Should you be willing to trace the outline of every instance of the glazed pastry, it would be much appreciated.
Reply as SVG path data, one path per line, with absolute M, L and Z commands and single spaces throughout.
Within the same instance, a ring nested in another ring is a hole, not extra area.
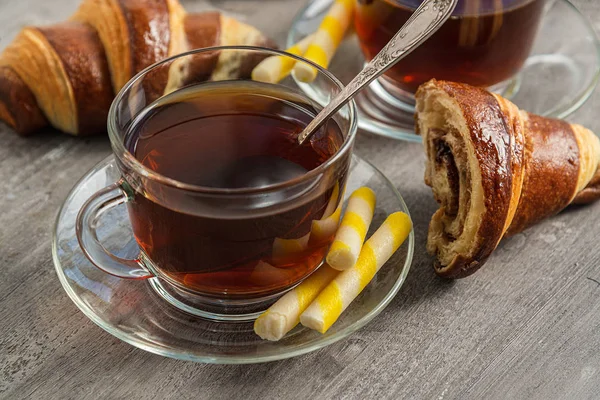
M 224 52 L 213 51 L 187 57 L 181 60 L 169 69 L 169 81 L 166 92 L 170 92 L 184 85 L 210 79 L 215 80 L 224 80 L 240 78 L 250 78 L 252 69 L 266 56 L 262 54 L 256 56 L 251 53 L 230 51 Z M 204 12 L 206 13 L 188 14 L 184 20 L 184 28 L 189 48 L 194 49 L 218 46 L 254 46 L 276 48 L 276 44 L 262 34 L 258 29 L 217 12 Z
M 458 278 L 470 275 L 483 265 L 503 237 L 520 232 L 543 219 L 559 212 L 572 203 L 592 202 L 600 197 L 600 176 L 598 170 L 600 159 L 600 140 L 591 131 L 579 125 L 542 117 L 519 110 L 514 104 L 498 95 L 463 84 L 432 80 L 422 85 L 416 93 L 416 130 L 423 138 L 427 159 L 425 183 L 432 188 L 434 196 L 440 207 L 430 222 L 426 249 L 437 257 L 435 271 L 443 277 Z
M 23 29 L 15 39 L 5 50 L 0 59 L 0 109 L 4 108 L 9 111 L 4 115 L 0 111 L 0 117 L 19 133 L 27 134 L 45 125 L 46 119 L 57 129 L 74 134 L 81 133 L 95 133 L 105 128 L 107 113 L 113 97 L 113 92 L 103 47 L 96 33 L 90 26 L 76 22 L 64 22 L 53 26 L 42 28 L 30 27 Z M 12 96 L 6 94 L 13 91 Z
M 17 132 L 26 135 L 35 131 L 49 124 L 38 106 L 34 95 L 29 88 L 12 68 L 8 66 L 0 66 L 0 119 Z
M 90 25 L 96 30 L 104 46 L 115 93 L 119 91 L 135 73 L 160 60 L 187 50 L 185 41 L 183 23 L 185 12 L 177 0 L 84 0 L 72 18 Z
M 177 0 L 85 0 L 69 21 L 46 27 L 26 27 L 0 56 L 0 118 L 20 134 L 29 134 L 49 124 L 62 131 L 76 135 L 83 135 L 105 132 L 108 110 L 115 95 L 134 75 L 155 62 L 194 48 L 224 45 L 273 45 L 257 29 L 215 12 L 187 15 Z M 236 78 L 246 73 L 247 63 L 255 65 L 259 61 L 241 56 L 233 59 L 219 56 L 216 52 L 210 57 L 195 57 L 189 66 L 174 65 L 169 69 L 157 69 L 152 78 L 145 81 L 144 86 L 148 98 L 155 98 L 191 80 L 198 82 L 198 74 L 205 79 Z

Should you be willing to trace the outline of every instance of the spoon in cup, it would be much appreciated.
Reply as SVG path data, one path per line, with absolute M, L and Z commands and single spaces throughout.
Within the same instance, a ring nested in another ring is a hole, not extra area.
M 332 116 L 361 90 L 366 87 L 374 80 L 383 74 L 397 62 L 406 56 L 439 29 L 444 22 L 450 17 L 457 4 L 458 0 L 424 0 L 403 26 L 384 47 L 339 94 L 332 99 L 303 130 L 297 137 L 298 145 L 302 144 Z

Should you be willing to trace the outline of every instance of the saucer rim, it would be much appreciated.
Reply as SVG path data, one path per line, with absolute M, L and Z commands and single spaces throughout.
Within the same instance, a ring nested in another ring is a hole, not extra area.
M 262 363 L 286 359 L 309 353 L 323 348 L 344 339 L 366 325 L 384 310 L 396 296 L 404 283 L 412 265 L 414 253 L 415 241 L 414 229 L 412 229 L 408 237 L 406 258 L 400 275 L 390 290 L 380 302 L 363 317 L 340 331 L 330 336 L 308 344 L 291 346 L 289 351 L 272 355 L 244 357 L 228 355 L 210 356 L 203 356 L 162 346 L 157 342 L 153 342 L 154 346 L 141 341 L 121 330 L 105 323 L 85 302 L 81 301 L 69 284 L 62 268 L 58 252 L 58 229 L 64 211 L 80 187 L 94 174 L 112 164 L 117 162 L 112 154 L 96 164 L 74 184 L 59 209 L 53 226 L 52 239 L 52 257 L 56 273 L 63 288 L 70 299 L 83 314 L 101 328 L 113 336 L 133 346 L 154 354 L 180 360 L 212 364 L 251 364 Z M 382 171 L 370 162 L 352 153 L 352 161 L 364 162 L 380 176 L 398 200 L 403 209 L 411 219 L 410 211 L 402 196 L 395 186 Z

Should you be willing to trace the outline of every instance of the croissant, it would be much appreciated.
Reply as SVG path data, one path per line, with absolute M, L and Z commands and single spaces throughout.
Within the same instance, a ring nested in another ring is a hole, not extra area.
M 27 135 L 49 124 L 62 131 L 75 135 L 84 135 L 105 132 L 108 111 L 115 94 L 137 73 L 155 62 L 191 49 L 224 45 L 247 45 L 275 47 L 259 30 L 217 12 L 187 14 L 177 0 L 84 0 L 70 20 L 47 27 L 25 27 L 0 56 L 0 119 L 20 134 Z M 195 57 L 184 70 L 185 75 L 166 70 L 157 70 L 150 80 L 144 82 L 146 93 L 152 97 L 158 97 L 168 90 L 173 90 L 174 83 L 181 84 L 193 79 L 223 79 L 249 76 L 249 70 L 261 60 L 244 54 L 233 58 L 230 52 L 211 52 L 205 57 Z
M 416 94 L 416 130 L 423 138 L 427 159 L 424 183 L 430 186 L 440 207 L 433 216 L 428 231 L 427 250 L 437 257 L 435 268 L 437 274 L 444 277 L 459 278 L 470 275 L 483 265 L 502 238 L 520 232 L 543 219 L 559 212 L 572 203 L 587 203 L 600 198 L 600 141 L 594 133 L 582 126 L 527 113 L 499 95 L 463 84 L 433 80 L 421 85 Z

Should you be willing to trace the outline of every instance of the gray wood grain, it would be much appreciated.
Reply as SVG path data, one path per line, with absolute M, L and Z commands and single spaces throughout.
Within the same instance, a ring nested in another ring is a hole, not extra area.
M 199 399 L 208 398 L 290 399 L 325 398 L 425 398 L 429 399 L 534 398 L 595 399 L 600 391 L 600 255 L 596 249 L 600 232 L 600 204 L 572 209 L 502 243 L 485 267 L 471 278 L 449 283 L 436 278 L 423 245 L 428 222 L 436 207 L 429 190 L 422 182 L 424 159 L 419 145 L 398 142 L 366 134 L 359 136 L 356 151 L 382 169 L 403 193 L 412 212 L 417 236 L 415 259 L 407 281 L 398 296 L 381 315 L 350 338 L 309 355 L 273 363 L 248 366 L 215 366 L 176 361 L 147 353 L 113 338 L 82 315 L 62 290 L 54 272 L 50 252 L 51 230 L 58 207 L 79 177 L 110 152 L 107 138 L 75 139 L 51 131 L 25 140 L 0 127 L 0 348 L 0 398 L 87 399 Z M 183 2 L 190 11 L 218 6 L 258 26 L 281 42 L 292 18 L 304 1 L 245 1 L 188 1 Z M 78 0 L 4 0 L 0 5 L 0 47 L 4 47 L 23 25 L 58 21 L 75 9 Z M 600 132 L 600 121 L 596 118 L 600 103 L 600 90 L 596 90 L 590 101 L 570 118 Z M 600 30 L 600 3 L 594 0 L 576 0 L 577 4 Z

